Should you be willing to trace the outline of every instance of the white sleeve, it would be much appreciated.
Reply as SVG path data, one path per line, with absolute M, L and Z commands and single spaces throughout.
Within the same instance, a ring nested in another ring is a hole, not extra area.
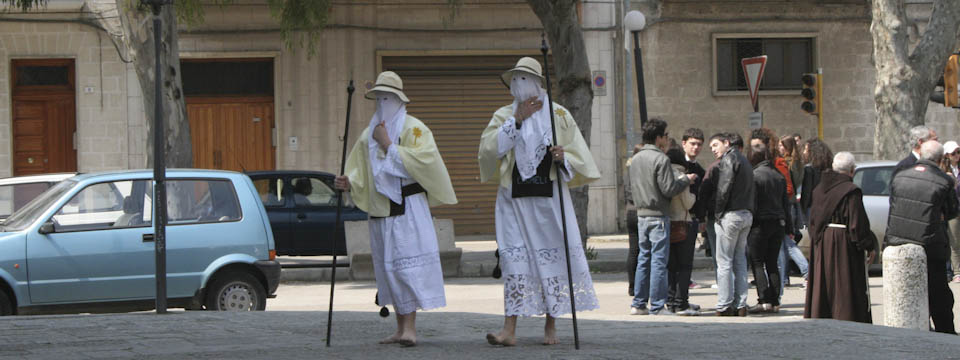
M 397 145 L 392 143 L 389 147 L 383 162 L 381 170 L 387 174 L 393 176 L 403 179 L 407 179 L 411 178 L 407 172 L 398 153 Z
M 498 151 L 498 158 L 502 158 L 507 153 L 514 148 L 516 140 L 519 138 L 519 131 L 516 127 L 515 118 L 511 115 L 499 129 L 497 141 Z
M 564 158 L 563 165 L 564 165 L 561 169 L 562 179 L 564 183 L 569 182 L 574 178 L 574 175 L 573 170 L 569 162 L 565 159 Z

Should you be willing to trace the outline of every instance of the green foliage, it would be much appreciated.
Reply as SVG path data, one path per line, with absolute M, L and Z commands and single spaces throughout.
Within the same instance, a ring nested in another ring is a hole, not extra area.
M 0 0 L 0 4 L 6 5 L 19 10 L 25 12 L 35 7 L 37 8 L 46 6 L 47 0 Z
M 596 260 L 598 257 L 598 253 L 595 247 L 591 246 L 587 246 L 585 250 L 585 257 L 589 260 Z
M 331 0 L 268 0 L 273 17 L 279 21 L 281 37 L 288 49 L 292 50 L 296 47 L 307 47 L 310 55 L 316 54 L 316 44 L 320 37 L 320 33 L 327 23 L 331 5 Z

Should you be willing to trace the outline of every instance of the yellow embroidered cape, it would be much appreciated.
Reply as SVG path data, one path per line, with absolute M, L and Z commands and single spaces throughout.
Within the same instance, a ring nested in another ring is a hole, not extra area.
M 599 179 L 601 175 L 593 159 L 592 155 L 581 134 L 576 123 L 568 110 L 558 104 L 554 103 L 554 117 L 556 122 L 557 144 L 564 148 L 565 158 L 575 172 L 573 179 L 568 183 L 568 187 L 577 187 Z M 498 135 L 499 129 L 507 119 L 513 115 L 512 104 L 501 108 L 494 113 L 493 117 L 482 134 L 478 157 L 482 183 L 498 181 L 501 187 L 508 187 L 512 180 L 512 173 L 515 162 L 514 151 L 508 152 L 502 159 L 498 159 Z M 550 180 L 556 180 L 556 171 L 553 165 L 550 172 Z
M 445 204 L 456 204 L 457 201 L 449 175 L 430 130 L 420 120 L 408 115 L 400 135 L 400 142 L 394 144 L 408 174 L 425 189 L 430 206 Z M 374 179 L 369 161 L 368 152 L 369 126 L 362 133 L 352 149 L 347 159 L 345 173 L 351 183 L 351 196 L 356 205 L 371 216 L 385 217 L 389 215 L 390 200 L 375 190 Z

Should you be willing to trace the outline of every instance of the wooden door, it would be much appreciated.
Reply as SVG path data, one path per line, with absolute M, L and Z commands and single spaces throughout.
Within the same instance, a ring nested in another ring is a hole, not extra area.
M 275 169 L 275 147 L 271 139 L 274 120 L 272 98 L 256 97 L 241 98 L 231 97 L 221 98 L 187 98 L 187 110 L 190 123 L 194 158 L 194 167 L 201 168 L 241 171 L 270 170 Z
M 72 59 L 33 59 L 29 60 L 12 60 L 12 104 L 13 172 L 14 176 L 58 172 L 77 172 L 77 155 L 75 139 L 76 127 L 74 83 L 74 64 Z

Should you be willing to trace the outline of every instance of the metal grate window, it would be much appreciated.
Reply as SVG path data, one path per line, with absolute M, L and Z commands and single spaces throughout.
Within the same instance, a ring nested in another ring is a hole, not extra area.
M 760 89 L 765 90 L 800 90 L 801 86 L 800 78 L 803 73 L 813 72 L 813 38 L 722 38 L 717 40 L 716 46 L 717 56 L 717 91 L 744 91 L 748 90 L 741 64 L 741 59 L 763 55 L 769 56 Z
M 222 96 L 226 95 L 241 96 L 273 96 L 273 64 L 272 59 L 190 59 L 181 61 L 181 69 L 184 92 L 187 96 Z
M 16 82 L 15 86 L 38 86 L 61 85 L 69 85 L 69 68 L 66 66 L 21 66 L 16 68 Z

